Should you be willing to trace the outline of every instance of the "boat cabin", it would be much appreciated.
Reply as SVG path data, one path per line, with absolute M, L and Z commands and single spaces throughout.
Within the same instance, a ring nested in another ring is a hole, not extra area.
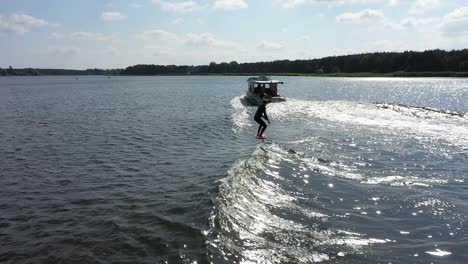
M 249 86 L 249 90 L 252 94 L 257 95 L 262 95 L 260 94 L 268 95 L 272 97 L 278 96 L 278 84 L 283 84 L 283 82 L 278 81 L 274 80 L 270 80 L 268 77 L 262 76 L 260 77 L 253 77 L 248 79 Z
M 271 80 L 268 76 L 260 76 L 258 77 L 252 77 L 248 79 L 247 99 L 251 104 L 256 105 L 260 105 L 264 99 L 265 99 L 271 102 L 281 102 L 286 101 L 286 98 L 278 94 L 278 84 L 283 84 L 283 82 L 275 80 Z

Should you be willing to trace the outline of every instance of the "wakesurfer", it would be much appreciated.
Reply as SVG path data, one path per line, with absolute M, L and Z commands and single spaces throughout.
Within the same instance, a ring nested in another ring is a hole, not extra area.
M 258 107 L 255 114 L 254 119 L 259 125 L 257 133 L 256 138 L 261 139 L 263 139 L 267 137 L 264 133 L 265 129 L 266 131 L 267 126 L 266 123 L 261 119 L 264 118 L 270 125 L 270 122 L 266 113 L 266 105 L 270 102 L 267 100 L 263 99 L 261 105 L 259 106 Z

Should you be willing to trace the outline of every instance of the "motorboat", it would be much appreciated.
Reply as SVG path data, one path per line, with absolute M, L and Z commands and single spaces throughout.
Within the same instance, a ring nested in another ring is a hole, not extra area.
M 278 94 L 278 85 L 283 83 L 283 82 L 271 79 L 270 77 L 262 75 L 262 76 L 248 78 L 247 83 L 248 81 L 248 88 L 247 92 L 246 97 L 249 102 L 254 105 L 260 105 L 264 99 L 273 102 L 281 102 L 286 101 L 286 98 Z

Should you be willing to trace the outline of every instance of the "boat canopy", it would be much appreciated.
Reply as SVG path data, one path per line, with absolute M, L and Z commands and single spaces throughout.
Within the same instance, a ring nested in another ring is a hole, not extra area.
M 271 80 L 268 76 L 260 76 L 258 77 L 252 77 L 247 80 L 250 83 L 265 84 L 276 83 L 283 84 L 283 82 L 275 80 Z
M 250 80 L 248 81 L 252 83 L 265 84 L 276 83 L 283 84 L 283 82 L 275 80 L 265 81 Z

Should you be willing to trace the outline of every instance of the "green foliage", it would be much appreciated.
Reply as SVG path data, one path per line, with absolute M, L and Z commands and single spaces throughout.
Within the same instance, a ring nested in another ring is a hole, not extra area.
M 429 72 L 431 76 L 437 75 L 442 76 L 453 75 L 453 72 L 468 71 L 468 49 L 455 51 L 431 50 L 420 52 L 411 51 L 399 52 L 386 52 L 359 54 L 353 55 L 327 57 L 319 59 L 305 60 L 282 60 L 267 62 L 245 63 L 238 63 L 234 61 L 229 63 L 224 62 L 220 63 L 212 62 L 208 65 L 192 66 L 135 65 L 127 68 L 121 72 L 121 75 L 154 75 L 175 74 L 179 75 L 188 74 L 277 74 L 291 73 L 309 75 L 344 76 L 348 74 L 361 73 L 360 75 L 397 76 L 402 75 L 401 72 L 413 72 L 407 76 L 413 76 L 425 72 Z
M 428 76 L 468 77 L 468 49 L 450 51 L 438 50 L 430 50 L 422 52 L 409 51 L 401 52 L 385 52 L 326 57 L 321 59 L 303 60 L 280 60 L 268 62 L 240 63 L 235 61 L 218 63 L 212 62 L 207 65 L 192 66 L 184 65 L 180 66 L 174 65 L 136 65 L 121 69 L 106 70 L 102 69 L 73 70 L 61 69 L 14 69 L 10 66 L 6 69 L 0 69 L 0 75 L 28 75 L 32 76 L 39 75 L 187 75 L 191 74 L 200 75 L 218 74 L 233 75 L 249 75 L 264 74 L 320 76 L 339 76 L 356 77 L 379 76 L 399 76 L 403 77 Z
M 32 68 L 18 69 L 14 69 L 10 66 L 9 68 L 2 70 L 0 67 L 0 76 L 28 76 L 51 75 L 119 75 L 122 70 L 120 69 L 105 70 L 101 69 L 74 70 L 62 69 L 42 69 Z

